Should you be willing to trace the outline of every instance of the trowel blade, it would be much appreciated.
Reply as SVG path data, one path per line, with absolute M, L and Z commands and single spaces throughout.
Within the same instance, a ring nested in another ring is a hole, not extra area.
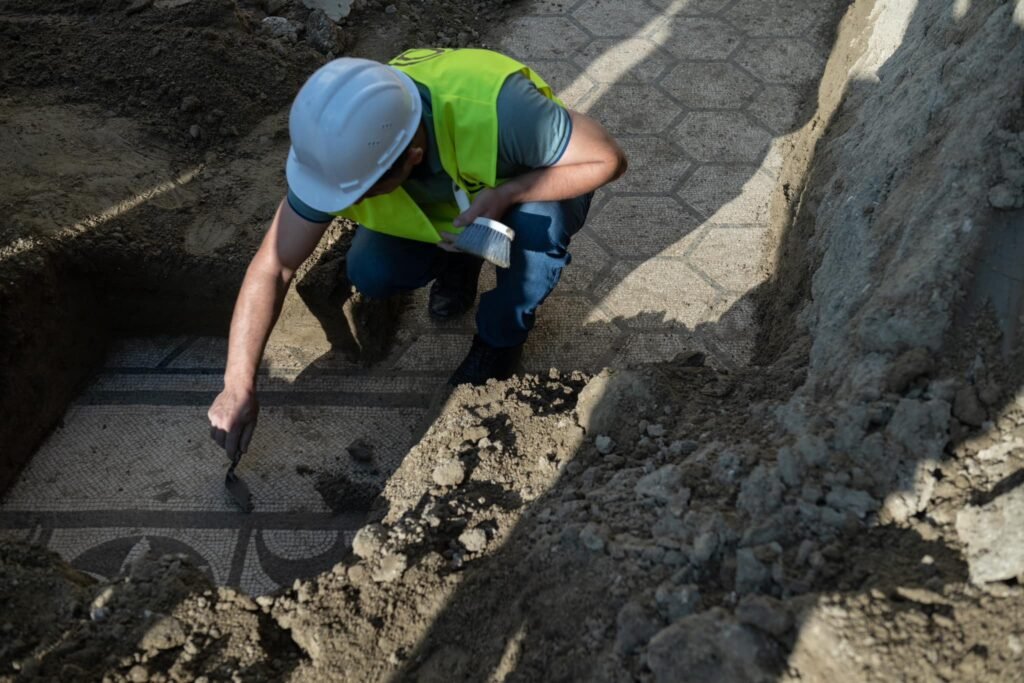
M 251 493 L 248 487 L 243 480 L 236 475 L 233 471 L 229 470 L 225 478 L 225 487 L 232 500 L 240 507 L 243 512 L 250 513 L 254 508 Z

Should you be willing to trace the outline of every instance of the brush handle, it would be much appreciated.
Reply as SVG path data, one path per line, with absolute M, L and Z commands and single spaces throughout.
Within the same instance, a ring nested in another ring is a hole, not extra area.
M 453 181 L 452 184 L 453 192 L 455 199 L 460 211 L 464 212 L 469 209 L 470 203 L 466 192 Z

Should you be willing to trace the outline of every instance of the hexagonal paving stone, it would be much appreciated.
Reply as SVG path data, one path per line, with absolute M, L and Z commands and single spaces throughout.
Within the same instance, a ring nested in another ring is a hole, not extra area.
M 555 297 L 562 293 L 584 291 L 592 285 L 596 277 L 609 262 L 610 257 L 605 251 L 588 233 L 591 229 L 588 223 L 583 230 L 572 237 L 569 249 L 572 259 L 570 264 L 563 269 L 559 283 L 554 293 Z
M 677 9 L 680 15 L 704 15 L 713 14 L 718 12 L 728 5 L 731 0 L 649 0 L 650 4 L 664 10 L 671 9 Z
M 735 62 L 750 71 L 751 73 L 769 83 L 801 84 L 818 79 L 824 67 L 825 61 L 824 56 L 803 41 L 792 39 L 753 39 L 746 42 L 738 51 L 734 58 Z
M 590 41 L 590 37 L 569 19 L 560 17 L 538 17 L 526 16 L 509 21 L 503 33 L 506 37 L 501 43 L 501 50 L 517 57 L 527 63 L 536 59 L 557 59 L 570 56 Z
M 593 230 L 616 256 L 628 259 L 645 258 L 660 255 L 678 255 L 689 246 L 690 240 L 685 239 L 700 226 L 701 222 L 684 209 L 672 197 L 615 197 L 604 207 L 592 223 Z
M 585 0 L 571 12 L 573 17 L 596 37 L 638 37 L 653 28 L 652 24 L 660 15 L 656 9 L 642 2 L 617 0 Z
M 790 132 L 802 125 L 801 114 L 805 106 L 806 96 L 803 89 L 787 85 L 767 85 L 760 88 L 749 106 L 748 110 L 753 117 L 765 124 L 773 131 L 778 134 Z
M 676 139 L 679 146 L 699 161 L 712 162 L 756 162 L 761 160 L 772 138 L 769 132 L 749 120 L 744 114 L 739 112 L 724 111 L 722 112 L 692 112 L 685 117 L 676 129 Z
M 735 292 L 745 292 L 763 281 L 764 277 L 761 266 L 762 247 L 766 234 L 766 228 L 711 227 L 688 256 L 691 264 L 725 289 Z
M 600 304 L 630 327 L 638 329 L 661 328 L 675 324 L 682 324 L 692 328 L 701 323 L 717 320 L 719 293 L 682 261 L 656 258 L 641 262 L 619 262 L 611 273 L 598 287 L 597 294 L 601 296 Z
M 454 334 L 436 332 L 438 333 L 424 333 L 417 337 L 404 352 L 395 364 L 395 369 L 401 370 L 424 371 L 447 374 L 453 371 L 460 363 L 470 348 L 471 333 Z
M 724 13 L 723 17 L 738 28 L 751 36 L 800 36 L 805 32 L 812 18 L 808 2 L 804 0 L 774 0 L 767 2 L 760 0 L 740 0 L 737 4 Z
M 757 167 L 729 167 L 706 165 L 698 168 L 684 184 L 679 193 L 680 198 L 715 223 L 759 225 L 768 223 L 769 204 L 774 181 L 759 171 Z
M 654 134 L 662 132 L 672 121 L 680 111 L 678 106 L 660 90 L 651 85 L 615 85 L 602 90 L 589 109 L 589 114 L 600 122 L 613 133 Z
M 804 0 L 774 0 L 768 3 L 761 0 L 742 0 L 724 13 L 722 17 L 751 36 L 804 36 L 817 33 L 835 21 L 835 8 L 831 2 L 808 2 Z
M 573 5 L 579 0 L 534 0 L 530 5 L 530 13 L 534 15 L 547 14 L 566 14 L 570 12 Z
M 596 40 L 580 50 L 576 59 L 577 63 L 584 65 L 587 75 L 598 83 L 613 84 L 618 82 L 631 83 L 649 83 L 657 79 L 665 69 L 674 59 L 651 41 L 639 37 L 622 40 Z
M 410 334 L 418 335 L 436 330 L 455 331 L 472 331 L 474 327 L 474 315 L 475 307 L 463 315 L 450 320 L 440 321 L 434 319 L 429 315 L 428 304 L 430 286 L 425 286 L 410 293 L 410 302 L 402 313 L 400 327 Z M 478 292 L 486 291 L 483 273 L 478 288 Z M 493 287 L 493 281 L 487 288 Z
M 568 106 L 575 109 L 580 107 L 595 86 L 595 82 L 577 66 L 571 62 L 562 60 L 533 60 L 530 64 L 531 68 L 541 76 L 552 88 L 557 96 Z
M 618 141 L 626 153 L 629 164 L 628 173 L 608 187 L 615 192 L 634 192 L 667 193 L 681 180 L 691 167 L 691 163 L 686 159 L 677 147 L 661 138 L 652 136 L 622 137 Z
M 629 334 L 613 361 L 613 365 L 621 367 L 630 364 L 669 361 L 682 352 L 696 350 L 708 354 L 712 353 L 691 331 L 683 328 L 677 330 L 642 332 L 634 332 Z
M 583 296 L 563 296 L 550 297 L 537 311 L 536 324 L 528 339 L 522 360 L 523 367 L 529 372 L 542 372 L 552 367 L 595 371 L 610 361 L 612 353 L 622 335 L 606 312 Z
M 699 62 L 687 61 L 677 65 L 661 81 L 662 87 L 684 107 L 696 109 L 739 109 L 751 98 L 759 86 L 758 82 L 729 62 Z
M 721 60 L 727 58 L 741 42 L 742 36 L 736 29 L 721 20 L 707 17 L 678 16 L 660 26 L 649 37 L 680 59 L 703 60 Z

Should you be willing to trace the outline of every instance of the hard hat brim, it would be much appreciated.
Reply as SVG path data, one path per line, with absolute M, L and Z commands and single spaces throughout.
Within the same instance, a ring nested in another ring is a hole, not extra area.
M 327 213 L 337 213 L 350 207 L 356 202 L 373 186 L 395 161 L 407 148 L 413 137 L 422 117 L 422 100 L 414 81 L 403 72 L 394 69 L 411 98 L 412 109 L 404 130 L 400 133 L 404 138 L 380 165 L 374 174 L 355 187 L 345 190 L 324 181 L 320 175 L 311 171 L 308 167 L 300 163 L 293 147 L 290 147 L 286 165 L 286 176 L 289 187 L 303 202 L 313 209 Z

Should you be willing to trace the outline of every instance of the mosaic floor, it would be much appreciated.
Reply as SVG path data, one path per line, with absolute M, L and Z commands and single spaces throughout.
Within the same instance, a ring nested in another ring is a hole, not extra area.
M 761 283 L 769 197 L 779 170 L 781 141 L 805 122 L 798 116 L 828 55 L 814 47 L 816 33 L 828 30 L 826 9 L 809 0 L 541 1 L 506 28 L 501 48 L 537 69 L 571 107 L 596 117 L 624 144 L 631 162 L 625 178 L 599 192 L 586 227 L 573 241 L 574 259 L 557 290 L 542 307 L 523 362 L 533 372 L 553 366 L 595 370 L 607 364 L 666 359 L 685 349 L 702 348 L 720 365 L 735 366 L 747 362 L 754 340 L 749 292 Z M 0 505 L 0 534 L 43 542 L 83 570 L 109 577 L 144 551 L 189 553 L 215 580 L 259 595 L 331 567 L 344 555 L 365 505 L 426 427 L 428 400 L 459 362 L 473 333 L 472 318 L 437 326 L 426 316 L 424 290 L 405 315 L 399 345 L 387 361 L 368 371 L 332 357 L 312 317 L 286 316 L 291 325 L 274 333 L 261 373 L 261 416 L 256 438 L 238 470 L 254 494 L 255 512 L 238 513 L 222 490 L 226 460 L 209 439 L 205 411 L 221 386 L 226 343 L 222 338 L 170 337 L 123 340 L 111 352 L 97 380 L 77 400 Z M 353 460 L 346 448 L 359 439 L 373 446 L 369 464 Z M 494 276 L 485 270 L 482 291 Z

